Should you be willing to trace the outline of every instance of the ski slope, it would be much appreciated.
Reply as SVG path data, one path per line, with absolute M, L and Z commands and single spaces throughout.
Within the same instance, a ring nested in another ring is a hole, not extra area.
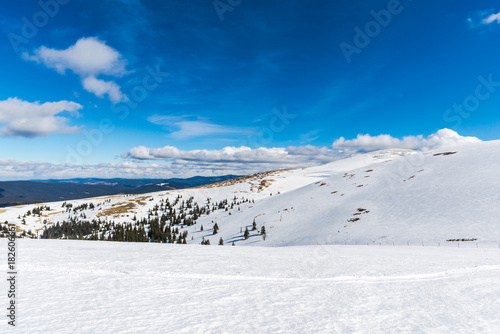
M 195 226 L 184 227 L 189 233 L 187 243 L 199 244 L 202 239 L 209 239 L 214 246 L 222 236 L 225 244 L 275 246 L 327 244 L 421 244 L 438 245 L 457 239 L 471 240 L 483 244 L 497 245 L 500 241 L 500 179 L 497 175 L 500 169 L 500 141 L 464 144 L 444 149 L 425 152 L 396 149 L 373 152 L 311 168 L 267 172 L 203 187 L 138 195 L 120 195 L 83 200 L 67 201 L 75 206 L 91 202 L 100 206 L 94 210 L 83 210 L 87 220 L 96 218 L 107 219 L 119 223 L 130 223 L 133 217 L 142 218 L 161 200 L 173 200 L 180 195 L 186 200 L 192 196 L 199 205 L 206 205 L 209 197 L 212 203 L 227 199 L 248 199 L 251 203 L 242 203 L 227 211 L 219 210 L 200 218 Z M 46 204 L 52 208 L 41 217 L 27 216 L 22 224 L 23 215 L 38 205 L 30 205 L 0 209 L 0 222 L 16 223 L 19 232 L 31 230 L 33 235 L 40 234 L 44 227 L 68 219 L 69 215 L 58 202 Z M 251 237 L 245 241 L 242 235 L 246 227 L 251 228 L 254 218 L 257 225 L 257 231 L 251 231 Z M 264 225 L 268 235 L 265 240 L 257 233 Z M 217 222 L 219 229 L 218 235 L 212 235 L 212 227 Z
M 500 333 L 500 254 L 499 249 L 395 246 L 355 246 L 235 247 L 53 240 L 18 240 L 18 328 L 11 330 L 4 319 L 0 324 L 0 333 L 303 333 Z M 1 280 L 0 291 L 7 291 L 6 280 Z M 5 252 L 0 252 L 0 262 L 6 263 Z M 0 239 L 0 247 L 6 250 L 6 239 Z

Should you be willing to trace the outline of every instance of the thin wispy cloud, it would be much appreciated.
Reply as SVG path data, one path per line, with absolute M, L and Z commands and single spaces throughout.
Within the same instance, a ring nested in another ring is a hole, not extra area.
M 500 22 L 500 12 L 496 13 L 495 11 L 491 10 L 481 10 L 474 13 L 467 18 L 467 21 L 471 29 L 472 28 L 477 28 L 483 26 L 495 24 L 499 24 Z
M 490 15 L 485 18 L 480 22 L 483 24 L 489 24 L 496 23 L 500 23 L 500 11 L 499 13 L 493 14 Z
M 143 178 L 145 174 L 152 178 L 163 178 L 186 173 L 187 169 L 180 166 L 175 166 L 155 164 L 139 164 L 128 161 L 117 163 L 104 163 L 91 165 L 87 164 L 80 165 L 70 164 L 60 164 L 41 161 L 20 161 L 13 159 L 0 159 L 0 178 L 5 180 L 9 179 L 13 180 L 28 179 L 47 179 L 51 178 L 60 179 L 86 177 L 115 178 L 117 177 L 128 178 Z
M 104 42 L 95 37 L 80 38 L 75 44 L 63 50 L 54 49 L 43 46 L 35 50 L 33 54 L 23 53 L 23 58 L 29 61 L 33 61 L 55 70 L 61 74 L 65 74 L 68 69 L 81 77 L 83 88 L 99 97 L 107 95 L 112 102 L 116 103 L 126 101 L 127 97 L 121 91 L 120 86 L 113 81 L 108 81 L 98 78 L 100 75 L 120 77 L 128 73 L 126 69 L 126 63 L 121 54 Z
M 148 121 L 154 124 L 163 126 L 169 133 L 168 136 L 171 138 L 180 140 L 198 137 L 215 136 L 228 136 L 232 135 L 245 136 L 252 135 L 255 131 L 255 129 L 248 127 L 234 127 L 217 124 L 196 117 L 184 116 L 175 116 L 153 115 L 148 117 Z

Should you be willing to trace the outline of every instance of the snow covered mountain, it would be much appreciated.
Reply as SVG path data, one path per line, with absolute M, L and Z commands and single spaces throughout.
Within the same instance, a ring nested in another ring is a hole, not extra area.
M 377 151 L 310 168 L 266 172 L 201 187 L 136 195 L 116 195 L 89 199 L 21 206 L 0 209 L 0 222 L 16 223 L 18 234 L 42 235 L 43 231 L 56 223 L 74 219 L 99 222 L 99 227 L 91 233 L 98 238 L 109 236 L 110 229 L 122 224 L 138 228 L 142 219 L 158 217 L 167 214 L 167 201 L 172 209 L 184 213 L 175 222 L 166 218 L 166 225 L 180 230 L 179 236 L 187 231 L 186 243 L 198 244 L 209 239 L 212 246 L 222 239 L 225 245 L 247 245 L 280 246 L 317 244 L 360 243 L 445 243 L 449 240 L 462 240 L 497 244 L 500 240 L 500 178 L 497 174 L 500 170 L 500 141 L 489 142 L 468 143 L 453 147 L 425 152 L 397 149 Z M 203 208 L 203 212 L 192 213 L 194 207 Z M 143 228 L 146 233 L 150 227 L 147 223 Z M 249 229 L 248 238 L 244 236 L 245 229 Z M 214 236 L 215 223 L 219 231 Z M 265 237 L 260 233 L 264 225 Z M 186 218 L 192 218 L 191 223 L 186 223 Z M 254 220 L 257 230 L 252 230 Z

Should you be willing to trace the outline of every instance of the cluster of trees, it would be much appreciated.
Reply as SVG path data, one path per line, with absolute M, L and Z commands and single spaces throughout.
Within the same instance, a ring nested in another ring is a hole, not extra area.
M 113 221 L 91 220 L 93 221 L 81 220 L 76 217 L 72 217 L 67 221 L 46 227 L 41 235 L 41 239 L 80 239 L 110 241 L 144 242 L 178 243 L 187 244 L 188 230 L 181 231 L 177 226 L 175 228 L 160 222 L 157 218 L 149 219 L 145 219 L 132 223 L 117 224 Z
M 23 216 L 23 218 L 33 215 L 34 216 L 41 217 L 43 211 L 49 211 L 52 209 L 48 206 L 39 206 L 32 209 L 33 210 L 28 210 Z M 20 218 L 19 216 L 18 218 Z
M 8 223 L 6 220 L 5 225 L 0 224 L 0 238 L 6 238 L 10 236 L 10 233 L 8 227 Z
M 71 203 L 63 203 L 63 207 L 70 213 L 77 213 L 81 211 L 80 215 L 70 216 L 67 220 L 51 225 L 46 225 L 41 235 L 41 239 L 79 239 L 113 241 L 140 242 L 173 243 L 187 244 L 188 231 L 183 227 L 194 225 L 201 216 L 217 210 L 226 210 L 242 203 L 251 202 L 247 199 L 239 199 L 235 197 L 231 203 L 225 200 L 213 204 L 208 197 L 206 204 L 201 206 L 196 203 L 193 196 L 184 202 L 180 194 L 172 203 L 167 199 L 163 199 L 148 211 L 147 217 L 139 219 L 135 216 L 128 223 L 116 223 L 112 221 L 98 219 L 86 220 L 85 210 L 92 210 L 96 208 L 93 203 L 85 203 L 74 208 Z M 218 234 L 219 228 L 216 222 L 213 227 L 213 235 Z M 210 241 L 203 238 L 202 245 L 209 245 Z M 221 237 L 218 245 L 224 245 Z
M 246 241 L 249 237 L 250 239 L 250 232 L 248 229 L 248 227 L 246 227 L 244 232 L 243 235 L 243 236 Z M 260 231 L 260 235 L 262 236 L 265 241 L 266 238 L 266 231 L 265 226 L 262 226 Z M 252 231 L 256 231 L 257 230 L 257 226 L 255 220 L 255 218 L 252 225 Z
M 34 217 L 35 215 L 39 217 L 42 215 L 43 211 L 50 211 L 50 207 L 48 206 L 41 206 L 33 208 L 30 213 L 29 209 L 26 215 L 29 216 L 31 213 Z

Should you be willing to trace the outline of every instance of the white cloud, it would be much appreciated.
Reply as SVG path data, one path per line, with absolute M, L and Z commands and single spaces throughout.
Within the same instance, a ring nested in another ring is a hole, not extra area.
M 470 27 L 470 28 L 474 29 L 479 27 L 481 26 L 493 24 L 498 23 L 500 23 L 500 13 L 494 13 L 493 11 L 489 10 L 480 10 L 473 13 L 472 13 L 470 17 L 467 18 L 467 21 Z
M 343 158 L 345 155 L 341 152 L 324 147 L 309 146 L 296 147 L 292 146 L 285 148 L 267 148 L 263 147 L 254 149 L 245 146 L 237 147 L 228 147 L 218 150 L 196 150 L 184 151 L 172 146 L 166 146 L 162 148 L 149 148 L 142 146 L 132 148 L 131 150 L 122 154 L 122 158 L 128 159 L 145 160 L 162 160 L 167 161 L 173 166 L 183 166 L 193 170 L 211 171 L 214 174 L 228 173 L 239 174 L 247 174 L 264 170 L 304 167 L 316 165 L 329 162 Z
M 39 161 L 19 161 L 12 159 L 0 159 L 0 179 L 7 180 L 38 179 L 43 179 L 54 178 L 58 179 L 88 177 L 113 178 L 119 177 L 126 178 L 143 178 L 146 176 L 149 178 L 164 178 L 182 175 L 187 173 L 187 170 L 182 167 L 165 165 L 151 164 L 139 164 L 131 162 L 113 163 L 89 165 L 57 164 Z
M 108 95 L 110 100 L 114 103 L 118 103 L 127 100 L 127 98 L 121 91 L 119 86 L 115 82 L 111 81 L 105 81 L 92 76 L 85 78 L 82 82 L 84 89 L 94 94 L 99 97 L 103 97 L 106 93 Z
M 413 136 L 407 136 L 402 139 L 395 138 L 389 135 L 384 135 L 372 136 L 368 134 L 363 135 L 359 134 L 355 139 L 346 140 L 343 136 L 333 142 L 332 148 L 352 151 L 367 152 L 384 149 L 393 148 L 424 150 L 438 149 L 471 142 L 479 142 L 480 140 L 475 137 L 465 137 L 461 136 L 455 131 L 448 129 L 442 129 L 424 139 L 423 135 Z
M 448 129 L 442 129 L 433 134 L 429 136 L 424 140 L 424 144 L 421 150 L 427 150 L 442 149 L 468 143 L 475 143 L 482 141 L 476 137 L 466 136 L 461 136 L 456 132 L 452 130 Z
M 341 138 L 334 143 L 331 148 L 314 146 L 310 145 L 268 148 L 264 147 L 252 148 L 244 146 L 238 147 L 227 147 L 217 150 L 181 150 L 173 146 L 167 146 L 160 148 L 150 148 L 142 146 L 135 147 L 121 154 L 122 158 L 127 159 L 158 161 L 162 160 L 167 162 L 172 166 L 182 166 L 194 170 L 209 170 L 213 172 L 237 171 L 236 174 L 246 174 L 258 171 L 285 168 L 292 168 L 312 166 L 335 161 L 355 154 L 391 148 L 396 148 L 425 150 L 439 149 L 470 142 L 476 142 L 481 141 L 474 137 L 465 137 L 458 135 L 454 130 L 443 129 L 425 138 L 421 136 L 408 136 L 401 139 L 395 138 L 389 135 L 372 136 L 368 135 L 358 135 L 356 139 L 348 140 Z
M 421 144 L 422 136 L 409 136 L 399 139 L 393 137 L 385 134 L 376 136 L 358 134 L 356 138 L 348 140 L 346 140 L 343 136 L 333 142 L 332 146 L 333 148 L 342 149 L 352 149 L 365 152 L 391 148 L 417 149 Z
M 80 104 L 70 101 L 48 102 L 43 103 L 37 102 L 29 102 L 16 98 L 10 98 L 0 102 L 0 124 L 3 125 L 0 129 L 0 136 L 15 136 L 32 138 L 34 137 L 47 136 L 54 133 L 66 134 L 79 132 L 81 128 L 73 126 L 68 126 L 69 118 L 60 114 L 66 112 L 71 116 L 78 116 L 78 110 L 84 107 Z
M 228 147 L 218 150 L 181 150 L 173 146 L 167 146 L 160 148 L 135 147 L 121 155 L 127 161 L 118 163 L 105 163 L 93 165 L 79 164 L 55 164 L 44 162 L 24 161 L 20 162 L 12 159 L 0 159 L 0 179 L 32 179 L 90 177 L 111 178 L 121 177 L 126 178 L 153 178 L 186 177 L 198 175 L 216 175 L 229 174 L 242 175 L 267 170 L 313 166 L 341 159 L 353 154 L 359 153 L 374 149 L 397 148 L 402 146 L 387 146 L 391 143 L 402 143 L 414 148 L 423 150 L 442 149 L 461 144 L 480 142 L 476 137 L 464 137 L 449 129 L 443 129 L 427 137 L 419 136 L 412 136 L 399 139 L 387 135 L 373 137 L 366 135 L 361 136 L 364 147 L 354 146 L 355 142 L 359 137 L 350 141 L 344 139 L 342 143 L 347 150 L 341 150 L 310 145 L 268 148 L 263 147 L 254 149 L 247 147 Z
M 500 13 L 495 13 L 497 14 L 491 14 L 482 20 L 481 23 L 483 24 L 500 23 Z
M 114 82 L 97 79 L 97 76 L 103 75 L 119 77 L 128 73 L 125 68 L 126 63 L 119 52 L 109 46 L 104 42 L 94 37 L 80 38 L 75 44 L 63 50 L 52 49 L 43 46 L 35 50 L 33 56 L 23 52 L 23 58 L 27 60 L 43 64 L 47 67 L 54 69 L 61 74 L 65 74 L 66 70 L 70 70 L 80 76 L 84 89 L 101 97 L 107 93 L 111 101 L 115 102 L 126 101 L 126 97 L 121 91 L 119 86 Z
M 200 137 L 214 135 L 240 135 L 238 136 L 247 135 L 251 135 L 256 131 L 252 128 L 244 127 L 235 127 L 225 126 L 198 119 L 193 119 L 188 116 L 173 116 L 153 115 L 147 118 L 151 123 L 164 126 L 166 130 L 170 132 L 168 137 L 175 139 L 184 139 L 196 137 Z

